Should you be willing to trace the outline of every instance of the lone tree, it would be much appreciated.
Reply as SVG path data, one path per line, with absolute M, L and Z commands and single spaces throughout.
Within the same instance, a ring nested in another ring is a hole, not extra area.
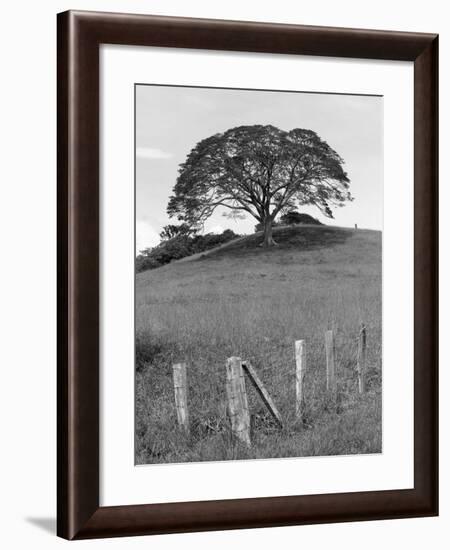
M 275 245 L 272 235 L 272 224 L 278 214 L 294 209 L 301 205 L 315 205 L 328 217 L 333 217 L 331 208 L 353 199 L 348 191 L 349 179 L 342 167 L 343 159 L 313 131 L 299 128 L 287 132 L 272 126 L 253 125 L 233 128 L 200 141 L 192 150 L 184 163 L 180 165 L 178 177 L 167 210 L 170 217 L 176 216 L 191 227 L 200 225 L 220 206 L 230 210 L 229 215 L 234 216 L 244 213 L 251 214 L 264 228 L 264 247 Z

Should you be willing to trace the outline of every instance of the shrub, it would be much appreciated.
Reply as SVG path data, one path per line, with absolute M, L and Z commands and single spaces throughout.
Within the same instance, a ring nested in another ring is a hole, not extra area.
M 151 254 L 146 253 L 142 253 L 137 256 L 135 263 L 136 272 L 141 272 L 149 269 L 153 269 L 162 265 L 162 264 L 158 262 L 155 258 L 151 256 Z
M 156 268 L 175 260 L 208 250 L 216 247 L 238 237 L 240 237 L 229 229 L 220 234 L 190 235 L 181 233 L 167 240 L 163 240 L 160 244 L 153 248 L 142 251 L 136 258 L 136 272 L 141 272 L 147 270 Z
M 319 220 L 308 214 L 295 211 L 290 211 L 283 215 L 280 219 L 280 225 L 290 225 L 301 224 L 308 225 L 306 224 L 315 225 L 323 225 Z
M 264 227 L 264 224 L 260 222 L 261 223 L 256 224 L 254 229 L 255 233 L 258 232 L 263 231 Z M 278 222 L 274 221 L 272 223 L 272 227 L 276 227 L 280 225 Z

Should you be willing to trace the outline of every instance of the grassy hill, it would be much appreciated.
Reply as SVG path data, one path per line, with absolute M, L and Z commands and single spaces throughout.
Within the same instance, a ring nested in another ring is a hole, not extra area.
M 136 445 L 138 463 L 171 462 L 365 453 L 381 452 L 381 232 L 322 226 L 277 227 L 273 235 L 279 246 L 268 250 L 258 247 L 262 235 L 252 235 L 210 253 L 138 274 L 136 280 L 136 360 L 137 364 Z M 227 427 L 225 400 L 225 360 L 234 355 L 251 361 L 285 419 L 286 426 L 282 432 L 276 428 L 249 383 L 247 388 L 253 425 L 252 446 L 250 450 L 232 444 Z M 172 363 L 181 361 L 188 362 L 189 405 L 192 427 L 190 437 L 184 437 L 177 428 L 172 385 Z M 295 375 L 294 342 L 297 338 L 307 340 L 307 370 L 305 379 L 306 421 L 300 425 L 295 419 Z M 329 329 L 335 331 L 338 387 L 337 405 L 330 401 L 325 392 L 325 361 L 324 332 Z M 357 393 L 355 371 L 358 333 L 361 321 L 367 326 L 368 364 L 367 393 L 360 397 Z

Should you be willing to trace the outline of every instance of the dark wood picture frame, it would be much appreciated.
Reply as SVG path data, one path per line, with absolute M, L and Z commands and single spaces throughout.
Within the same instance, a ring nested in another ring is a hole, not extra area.
M 59 536 L 70 539 L 260 527 L 438 515 L 438 372 L 437 367 L 438 307 L 437 166 L 438 144 L 438 35 L 427 34 L 316 27 L 246 22 L 71 11 L 58 15 L 58 331 L 58 487 L 57 532 Z M 104 507 L 99 506 L 99 113 L 99 48 L 100 44 L 114 44 L 309 55 L 414 61 L 414 489 L 333 494 Z

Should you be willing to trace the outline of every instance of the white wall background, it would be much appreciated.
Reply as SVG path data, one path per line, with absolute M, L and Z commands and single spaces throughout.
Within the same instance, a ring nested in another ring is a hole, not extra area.
M 0 113 L 1 160 L 0 165 L 0 250 L 2 261 L 0 273 L 0 352 L 1 356 L 0 409 L 0 510 L 2 547 L 9 549 L 32 547 L 39 549 L 61 547 L 66 543 L 54 536 L 56 481 L 55 409 L 56 373 L 56 263 L 55 259 L 56 149 L 56 13 L 70 8 L 216 18 L 271 21 L 306 24 L 436 32 L 440 33 L 441 150 L 443 159 L 450 147 L 449 116 L 450 77 L 448 68 L 450 49 L 450 19 L 446 12 L 446 3 L 438 0 L 398 2 L 385 0 L 369 3 L 353 0 L 318 0 L 313 2 L 230 0 L 219 2 L 204 0 L 78 0 L 73 3 L 62 0 L 40 2 L 10 1 L 2 5 Z M 213 546 L 216 550 L 257 546 L 262 549 L 292 547 L 314 548 L 377 549 L 399 545 L 407 549 L 447 548 L 450 537 L 450 472 L 446 467 L 450 459 L 449 423 L 450 403 L 445 390 L 450 386 L 449 351 L 442 349 L 441 358 L 441 516 L 437 518 L 195 534 L 79 542 L 76 546 L 102 548 L 151 548 L 172 550 L 181 546 L 198 550 Z M 450 202 L 449 165 L 443 161 L 441 168 L 441 281 L 450 279 L 450 261 L 444 236 L 450 232 L 450 218 L 444 207 Z M 441 293 L 441 335 L 444 343 L 450 326 L 447 310 L 450 305 L 448 285 L 443 285 Z

